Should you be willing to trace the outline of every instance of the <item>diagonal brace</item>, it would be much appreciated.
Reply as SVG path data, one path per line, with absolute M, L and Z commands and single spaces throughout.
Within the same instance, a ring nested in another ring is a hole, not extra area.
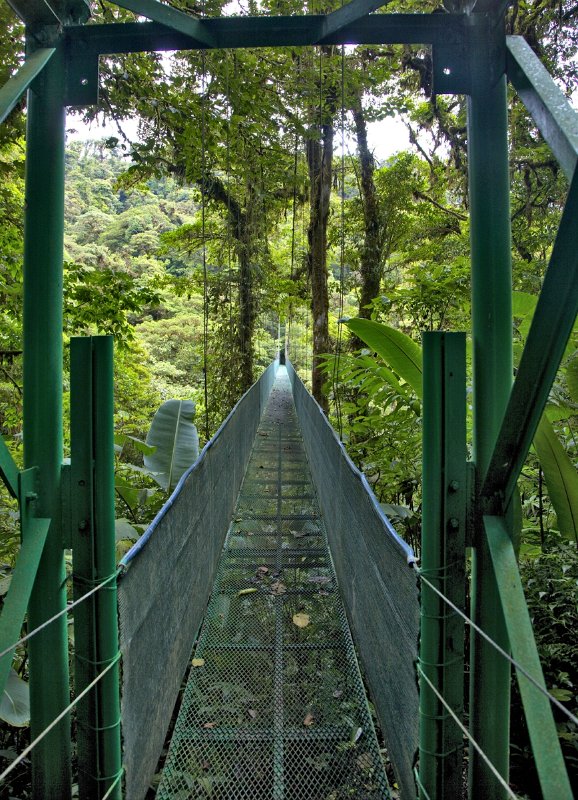
M 489 498 L 501 492 L 504 509 L 509 505 L 514 489 L 545 406 L 578 312 L 578 249 L 576 245 L 576 226 L 578 222 L 578 170 L 575 171 L 537 306 L 493 454 L 482 487 L 482 495 Z
M 4 121 L 13 109 L 22 95 L 42 70 L 55 52 L 55 48 L 41 48 L 33 53 L 25 62 L 23 66 L 0 89 L 0 124 Z
M 216 47 L 215 38 L 209 34 L 203 20 L 196 19 L 167 5 L 161 3 L 156 0 L 110 0 L 116 5 L 148 18 L 178 32 L 189 36 L 197 42 L 208 47 Z
M 4 650 L 19 639 L 22 626 L 51 523 L 50 519 L 33 517 L 33 511 L 35 492 L 36 469 L 32 468 L 24 471 L 19 476 L 19 490 L 21 514 L 22 543 L 13 573 L 10 587 L 6 596 L 0 619 L 0 651 Z M 0 696 L 1 696 L 12 664 L 13 650 L 11 650 L 0 659 Z
M 522 585 L 512 542 L 504 518 L 484 515 L 484 526 L 491 557 L 513 657 L 542 689 L 546 688 L 531 621 Z M 544 800 L 569 800 L 573 797 L 559 742 L 556 727 L 549 699 L 518 669 L 517 676 L 533 752 Z
M 550 147 L 568 180 L 572 179 L 578 159 L 578 112 L 574 110 L 560 88 L 556 85 L 546 69 L 522 36 L 507 36 L 506 43 L 508 56 L 507 73 L 526 108 L 536 123 L 542 135 Z
M 11 454 L 2 437 L 0 435 L 0 477 L 6 486 L 12 497 L 18 498 L 18 479 L 19 471 L 13 459 Z
M 322 34 L 319 43 L 323 43 L 324 38 L 331 36 L 351 24 L 381 7 L 387 5 L 392 0 L 352 0 L 335 11 L 327 15 L 323 21 L 322 26 Z

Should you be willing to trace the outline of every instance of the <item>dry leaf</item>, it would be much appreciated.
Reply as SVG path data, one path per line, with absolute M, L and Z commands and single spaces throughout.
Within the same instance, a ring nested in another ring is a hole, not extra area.
M 277 595 L 281 595 L 286 593 L 287 589 L 285 585 L 280 581 L 276 581 L 270 585 L 270 589 L 272 594 Z
M 269 572 L 269 568 L 265 566 L 259 566 L 257 570 L 257 574 L 262 575 L 264 575 L 268 573 Z
M 192 661 L 192 666 L 196 668 L 204 666 L 205 662 L 206 661 L 202 658 L 193 658 Z
M 217 723 L 215 722 L 208 722 L 202 725 L 202 727 L 205 729 L 212 729 L 216 727 Z
M 257 716 L 257 711 L 253 709 L 249 709 L 248 711 L 248 715 L 253 719 L 255 719 Z
M 290 530 L 289 532 L 296 538 L 301 538 L 307 535 L 306 534 L 304 531 L 302 531 Z
M 363 733 L 363 728 L 361 727 L 356 728 L 358 729 L 353 728 L 351 732 L 350 738 L 350 742 L 353 744 L 357 742 Z
M 238 596 L 242 596 L 250 594 L 257 592 L 257 588 L 245 588 L 247 589 L 243 589 L 238 592 Z
M 343 691 L 339 689 L 338 689 L 334 691 L 332 696 L 335 698 L 339 698 L 343 695 Z
M 295 625 L 300 628 L 306 628 L 310 623 L 310 618 L 308 614 L 304 613 L 297 613 L 293 615 L 292 620 Z
M 314 723 L 314 718 L 313 714 L 309 712 L 306 716 L 303 721 L 303 725 L 309 727 Z

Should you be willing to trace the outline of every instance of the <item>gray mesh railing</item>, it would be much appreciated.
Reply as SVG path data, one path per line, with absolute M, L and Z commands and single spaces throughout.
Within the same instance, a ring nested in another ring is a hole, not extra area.
M 353 464 L 319 406 L 307 391 L 291 365 L 287 363 L 297 413 L 321 508 L 327 528 L 330 549 L 354 639 L 403 798 L 416 798 L 413 770 L 418 744 L 418 718 L 419 702 L 416 671 L 419 628 L 419 600 L 415 574 L 409 566 L 414 559 L 413 551 L 399 536 L 381 509 L 365 478 Z
M 275 361 L 238 403 L 192 467 L 182 478 L 168 501 L 140 540 L 122 561 L 129 565 L 119 584 L 119 616 L 122 659 L 122 696 L 123 750 L 127 800 L 141 800 L 145 795 L 159 759 L 175 703 L 192 648 L 204 615 L 222 548 L 261 416 L 274 381 L 277 365 Z
M 294 409 L 289 381 L 282 366 L 260 425 L 222 555 L 211 599 L 202 627 L 157 794 L 157 800 L 350 800 L 388 800 L 390 793 L 335 575 Z

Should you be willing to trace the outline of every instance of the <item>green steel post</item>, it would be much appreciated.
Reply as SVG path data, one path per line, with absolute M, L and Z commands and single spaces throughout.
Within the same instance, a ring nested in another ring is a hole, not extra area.
M 112 337 L 96 337 L 71 340 L 71 488 L 74 565 L 74 588 L 76 598 L 115 575 L 113 398 Z M 82 800 L 99 800 L 117 779 L 121 768 L 119 690 L 118 667 L 112 667 L 78 708 L 78 739 L 79 793 Z M 75 618 L 75 636 L 76 650 L 75 682 L 77 694 L 118 656 L 116 581 L 114 577 L 105 587 L 79 606 Z M 109 797 L 120 799 L 120 780 Z
M 92 339 L 87 338 L 72 338 L 70 345 L 71 396 L 70 400 L 71 455 L 70 496 L 71 518 L 71 542 L 73 553 L 73 590 L 75 601 L 84 595 L 94 582 L 94 551 L 93 532 L 94 528 L 93 485 L 93 412 Z M 97 774 L 98 746 L 94 730 L 96 726 L 96 692 L 91 692 L 77 705 L 77 751 L 79 778 L 79 793 L 81 797 L 87 796 L 94 784 L 91 776 Z M 94 597 L 76 607 L 74 618 L 75 650 L 75 664 L 74 671 L 75 687 L 77 694 L 95 678 L 94 611 Z
M 512 348 L 511 271 L 506 80 L 502 76 L 494 87 L 484 82 L 468 100 L 468 140 L 471 224 L 474 399 L 473 451 L 479 483 L 483 482 L 512 385 Z M 473 637 L 471 649 L 470 694 L 470 730 L 475 739 L 503 777 L 508 778 L 510 683 L 510 666 L 493 648 L 478 637 Z M 472 617 L 481 628 L 504 649 L 508 650 L 508 639 L 487 542 L 482 527 L 477 531 L 472 561 Z M 496 799 L 505 797 L 505 790 L 475 750 L 470 749 L 469 794 L 471 798 Z
M 63 100 L 64 74 L 62 52 L 56 52 L 28 94 L 27 111 L 26 204 L 24 258 L 24 455 L 26 467 L 39 467 L 37 515 L 52 520 L 35 587 L 29 604 L 28 629 L 35 628 L 66 607 L 65 567 L 60 518 L 60 481 L 62 454 L 62 291 L 64 200 L 64 152 L 65 122 Z M 69 704 L 68 638 L 66 617 L 61 617 L 30 640 L 29 651 L 31 714 L 31 736 L 35 739 Z M 69 718 L 65 717 L 32 751 L 32 795 L 48 800 L 63 800 L 71 795 Z
M 421 560 L 423 577 L 463 610 L 465 601 L 466 436 L 465 409 L 465 334 L 433 332 L 423 335 L 424 392 L 423 413 L 423 507 Z M 420 669 L 437 688 L 460 719 L 463 711 L 464 623 L 426 583 L 421 583 L 421 601 Z M 431 690 L 423 678 L 420 687 L 420 744 L 419 767 L 420 798 L 434 800 L 461 796 L 463 781 L 463 736 L 460 730 Z
M 113 338 L 101 336 L 93 338 L 94 358 L 93 384 L 94 390 L 94 468 L 95 570 L 94 580 L 99 583 L 112 578 L 109 584 L 96 595 L 98 663 L 101 670 L 119 658 L 117 603 L 116 571 L 114 460 Z M 116 787 L 109 796 L 113 800 L 121 800 L 121 786 L 118 780 L 121 767 L 119 668 L 117 663 L 103 678 L 98 686 L 98 714 L 100 753 L 99 776 L 100 787 L 99 798 L 116 782 Z

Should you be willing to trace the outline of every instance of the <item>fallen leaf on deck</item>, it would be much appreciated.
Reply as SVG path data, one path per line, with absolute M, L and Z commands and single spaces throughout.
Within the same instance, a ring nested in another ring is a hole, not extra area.
M 272 594 L 277 595 L 281 595 L 286 593 L 287 589 L 285 585 L 280 581 L 275 581 L 277 582 L 272 583 L 270 589 Z
M 309 582 L 314 583 L 319 585 L 323 585 L 328 583 L 331 581 L 331 577 L 325 576 L 310 576 L 308 579 Z
M 205 662 L 206 661 L 202 658 L 193 658 L 192 661 L 192 666 L 196 668 L 204 666 Z
M 356 728 L 358 729 L 353 728 L 351 732 L 350 741 L 353 744 L 357 742 L 363 733 L 363 728 L 361 727 Z
M 339 698 L 343 695 L 343 691 L 338 689 L 334 691 L 332 696 L 335 698 Z
M 212 729 L 216 727 L 217 723 L 215 722 L 208 722 L 202 725 L 202 727 L 205 729 Z
M 296 538 L 301 538 L 305 536 L 307 534 L 306 533 L 302 531 L 290 530 L 289 532 Z
M 306 716 L 303 721 L 303 725 L 307 726 L 307 727 L 311 726 L 314 722 L 314 715 L 309 712 Z
M 265 566 L 260 566 L 259 568 L 258 566 L 257 572 L 258 574 L 263 575 L 267 574 L 269 572 L 269 568 Z
M 310 618 L 308 614 L 304 613 L 297 613 L 293 615 L 292 620 L 295 625 L 300 628 L 306 628 L 310 623 Z
M 239 590 L 238 595 L 239 596 L 247 595 L 250 594 L 254 593 L 258 591 L 256 588 L 247 588 L 245 589 Z
M 248 711 L 248 715 L 253 719 L 255 719 L 257 716 L 257 711 L 253 709 L 249 709 Z

